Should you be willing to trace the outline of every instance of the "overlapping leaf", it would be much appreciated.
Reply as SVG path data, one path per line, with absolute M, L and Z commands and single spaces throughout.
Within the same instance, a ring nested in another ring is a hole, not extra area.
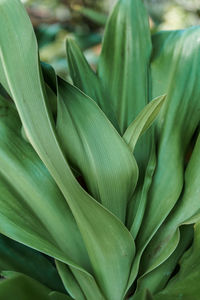
M 0 118 L 0 158 L 1 166 L 0 175 L 1 179 L 0 183 L 1 195 L 1 232 L 10 237 L 57 258 L 62 257 L 62 260 L 77 264 L 89 271 L 91 269 L 89 259 L 80 234 L 73 217 L 65 200 L 45 167 L 35 152 L 29 144 L 22 140 L 20 132 L 21 124 L 17 114 L 16 110 L 5 101 L 1 101 Z M 18 232 L 17 226 L 24 227 L 24 229 Z M 30 233 L 36 236 L 30 239 Z M 15 231 L 11 228 L 15 224 Z M 56 234 L 59 230 L 60 235 Z
M 22 273 L 31 277 L 37 280 L 45 285 L 51 289 L 60 291 L 64 292 L 64 288 L 58 275 L 55 266 L 42 254 L 32 249 L 14 241 L 6 237 L 7 236 L 0 235 L 0 271 L 10 270 Z
M 2 273 L 2 275 L 5 279 L 1 280 L 0 283 L 0 298 L 3 299 L 10 299 L 25 300 L 29 299 L 32 300 L 36 299 L 43 300 L 49 300 L 48 295 L 50 291 L 50 289 L 33 279 L 20 273 L 8 271 L 6 271 Z
M 200 257 L 200 224 L 198 223 L 195 225 L 194 242 L 191 248 L 185 253 L 180 262 L 180 270 L 176 276 L 170 280 L 165 289 L 164 289 L 159 293 L 155 295 L 155 300 L 174 300 L 179 298 L 181 299 L 188 300 L 192 299 L 197 300 L 199 299 L 200 289 L 199 283 L 200 277 L 199 271 Z
M 143 256 L 143 272 L 146 271 L 147 272 L 151 270 L 164 261 L 172 252 L 176 247 L 179 241 L 179 227 L 183 224 L 188 224 L 193 223 L 199 219 L 200 209 L 200 205 L 199 201 L 200 195 L 199 183 L 200 177 L 200 159 L 199 155 L 200 149 L 200 135 L 198 138 L 191 157 L 185 173 L 185 184 L 183 194 L 180 198 L 173 210 L 159 230 L 150 243 Z
M 111 99 L 109 99 L 109 93 L 104 89 L 102 84 L 97 75 L 91 68 L 88 63 L 78 46 L 73 39 L 68 38 L 66 46 L 68 61 L 70 74 L 74 84 L 77 87 L 82 91 L 93 99 L 103 111 L 107 116 L 119 133 L 120 129 L 115 114 L 112 107 Z
M 137 289 L 136 294 L 143 290 L 148 289 L 153 294 L 157 293 L 158 292 L 164 288 L 175 270 L 178 263 L 181 257 L 191 244 L 193 237 L 193 227 L 192 225 L 190 226 L 184 226 L 180 227 L 179 242 L 174 252 L 162 263 L 156 268 L 155 268 L 150 272 L 148 272 L 140 277 L 137 282 Z M 151 257 L 149 257 L 150 259 L 151 261 Z
M 55 132 L 53 121 L 45 99 L 46 94 L 44 88 L 38 61 L 36 42 L 30 22 L 20 2 L 16 0 L 0 0 L 1 12 L 0 22 L 1 28 L 5 21 L 9 19 L 7 30 L 7 38 L 0 30 L 0 41 L 3 39 L 0 58 L 3 69 L 1 76 L 4 85 L 10 92 L 15 103 L 30 142 L 33 146 L 49 170 L 66 199 L 72 212 L 81 233 L 91 261 L 96 279 L 107 299 L 113 299 L 120 300 L 123 296 L 127 283 L 130 270 L 130 266 L 135 252 L 133 239 L 123 224 L 108 211 L 99 204 L 83 190 L 73 175 L 59 145 Z M 16 71 L 19 65 L 21 72 L 16 77 Z M 18 21 L 17 15 L 20 15 L 20 20 Z M 26 43 L 24 43 L 24 37 L 26 37 Z M 12 15 L 15 10 L 15 16 Z
M 137 165 L 133 156 L 127 145 L 112 126 L 109 121 L 92 99 L 89 98 L 73 87 L 61 80 L 58 81 L 59 100 L 57 122 L 57 131 L 64 150 L 67 157 L 71 164 L 82 174 L 88 189 L 92 196 L 101 203 L 124 222 L 126 213 L 127 202 L 131 199 L 137 182 L 138 174 Z
M 199 37 L 200 29 L 195 27 L 182 31 L 173 32 L 167 35 L 167 39 L 163 41 L 162 37 L 162 33 L 155 36 L 156 42 L 156 48 L 154 49 L 152 61 L 152 74 L 153 90 L 159 83 L 159 78 L 165 79 L 158 75 L 163 73 L 162 65 L 166 65 L 172 61 L 172 67 L 166 75 L 166 80 L 171 80 L 167 90 L 157 88 L 158 92 L 167 93 L 167 97 L 164 109 L 157 126 L 157 138 L 159 138 L 157 167 L 149 195 L 142 226 L 137 240 L 138 254 L 131 274 L 135 274 L 132 279 L 136 276 L 140 256 L 142 251 L 170 212 L 179 198 L 183 185 L 184 160 L 186 152 L 193 134 L 199 123 L 199 112 L 200 106 L 199 102 L 200 86 L 196 83 L 200 75 L 199 62 L 200 57 L 199 50 Z M 160 44 L 156 39 L 160 40 Z M 166 182 L 168 185 L 166 189 Z
M 0 282 L 0 299 L 5 299 L 28 300 L 26 299 L 33 300 L 37 299 L 40 300 L 48 300 L 53 299 L 58 300 L 62 299 L 63 300 L 69 300 L 73 298 L 71 298 L 64 294 L 56 292 L 52 292 L 56 295 L 60 295 L 60 298 L 56 297 L 51 297 L 52 293 L 50 289 L 43 285 L 39 282 L 35 280 L 30 277 L 20 273 L 11 271 L 5 271 L 1 273 L 2 278 Z

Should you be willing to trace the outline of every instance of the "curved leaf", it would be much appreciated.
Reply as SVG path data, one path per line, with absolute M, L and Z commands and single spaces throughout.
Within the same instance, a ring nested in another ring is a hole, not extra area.
M 145 107 L 139 114 L 136 118 L 129 126 L 126 130 L 123 136 L 124 139 L 129 146 L 129 147 L 133 153 L 135 146 L 139 138 L 152 124 L 155 120 L 159 113 L 164 101 L 166 97 L 166 95 L 163 96 L 160 96 L 153 100 L 147 105 Z
M 166 287 L 162 291 L 155 295 L 155 300 L 174 300 L 180 298 L 187 300 L 199 300 L 200 288 L 199 282 L 200 278 L 199 270 L 200 264 L 200 225 L 199 223 L 195 225 L 194 242 L 192 246 L 183 256 L 180 262 L 180 270 L 176 276 L 170 280 Z
M 58 83 L 59 100 L 57 122 L 57 131 L 67 158 L 72 165 L 74 165 L 83 176 L 87 187 L 92 196 L 101 203 L 114 214 L 123 222 L 125 221 L 127 203 L 132 196 L 137 182 L 138 174 L 138 170 L 136 162 L 131 152 L 123 140 L 112 126 L 106 117 L 94 102 L 72 86 L 66 83 L 60 79 Z
M 64 292 L 64 288 L 58 275 L 55 266 L 43 255 L 39 252 L 32 249 L 14 241 L 0 234 L 0 271 L 10 270 L 22 273 L 31 277 L 37 280 L 51 289 L 60 291 Z
M 94 71 L 92 70 L 83 54 L 73 39 L 69 38 L 67 40 L 66 46 L 68 61 L 69 68 L 70 72 L 74 85 L 94 100 L 107 116 L 117 130 L 120 132 L 119 126 L 115 115 L 113 111 L 111 103 L 108 97 L 108 93 L 106 93 L 99 79 Z

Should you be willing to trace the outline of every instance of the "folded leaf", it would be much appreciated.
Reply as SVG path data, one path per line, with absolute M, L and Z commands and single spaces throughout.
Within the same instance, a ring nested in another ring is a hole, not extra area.
M 139 148 L 143 145 L 146 149 L 146 153 L 149 158 L 147 165 L 143 161 L 143 168 L 140 167 L 140 176 L 136 191 L 128 205 L 127 226 L 135 239 L 139 230 L 144 214 L 147 198 L 148 191 L 152 181 L 152 177 L 154 173 L 156 165 L 156 156 L 154 138 L 154 128 L 143 137 L 142 145 L 140 143 Z M 136 118 L 129 126 L 124 133 L 123 137 L 129 146 L 132 152 L 135 150 L 136 144 L 143 133 L 150 127 L 162 108 L 166 96 L 160 96 L 152 101 L 147 105 L 145 107 Z M 142 176 L 142 169 L 146 170 Z M 147 152 L 149 148 L 149 153 Z
M 136 118 L 129 126 L 126 130 L 123 136 L 124 139 L 133 153 L 135 146 L 139 138 L 152 124 L 155 120 L 160 111 L 161 108 L 166 97 L 166 95 L 163 96 L 157 97 L 157 98 L 153 100 L 147 105 L 145 107 L 139 114 Z
M 110 94 L 112 105 L 116 114 L 122 134 L 148 102 L 148 70 L 151 51 L 151 43 L 149 26 L 147 13 L 141 0 L 120 0 L 117 3 L 108 21 L 105 32 L 102 52 L 100 58 L 98 69 L 98 73 L 104 87 Z
M 58 261 L 56 261 L 56 266 L 59 274 L 66 289 L 72 298 L 76 299 L 85 300 L 85 297 L 82 290 L 81 291 L 80 283 L 76 280 L 68 266 Z
M 114 214 L 124 223 L 125 219 L 127 203 L 132 196 L 137 182 L 138 174 L 138 169 L 133 155 L 125 143 L 93 100 L 87 97 L 78 90 L 60 79 L 58 83 L 59 99 L 57 122 L 57 131 L 64 150 L 69 161 L 82 175 L 89 191 L 94 198 L 101 203 Z

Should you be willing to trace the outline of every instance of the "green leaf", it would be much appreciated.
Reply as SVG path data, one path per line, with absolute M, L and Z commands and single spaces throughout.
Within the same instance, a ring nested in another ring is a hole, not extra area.
M 147 201 L 149 189 L 151 185 L 156 167 L 157 160 L 156 153 L 156 149 L 154 139 L 154 130 L 150 130 L 152 131 L 146 135 L 147 141 L 151 140 L 149 152 L 149 159 L 144 176 L 144 180 L 143 182 L 139 181 L 137 186 L 136 191 L 133 196 L 127 210 L 129 214 L 128 215 L 127 225 L 134 239 L 136 239 L 138 233 L 143 219 Z
M 62 280 L 64 287 L 65 285 L 66 290 L 73 299 L 76 299 L 85 300 L 84 294 L 83 293 L 78 282 L 76 280 L 68 266 L 63 263 L 56 260 L 56 266 L 59 274 Z
M 31 277 L 37 280 L 43 284 L 54 290 L 62 291 L 63 293 L 64 288 L 54 266 L 45 256 L 38 252 L 32 249 L 14 241 L 0 234 L 0 271 L 10 270 L 22 273 Z
M 166 260 L 151 271 L 148 272 L 144 274 L 138 279 L 137 284 L 137 292 L 143 290 L 143 289 L 147 289 L 153 294 L 157 293 L 158 292 L 164 288 L 172 275 L 181 257 L 191 244 L 193 237 L 193 227 L 192 225 L 190 226 L 182 226 L 180 229 L 180 235 L 179 242 L 175 250 Z M 149 258 L 151 259 L 150 255 Z
M 191 139 L 199 123 L 199 114 L 200 104 L 199 100 L 200 88 L 196 81 L 200 76 L 199 62 L 200 58 L 199 47 L 199 36 L 200 28 L 194 27 L 186 30 L 169 33 L 166 40 L 161 39 L 159 48 L 156 42 L 157 48 L 154 49 L 152 61 L 152 74 L 153 90 L 159 82 L 159 74 L 163 73 L 162 65 L 168 62 L 169 68 L 171 65 L 170 74 L 170 83 L 167 90 L 159 90 L 159 92 L 166 93 L 167 97 L 162 113 L 159 117 L 156 129 L 156 139 L 159 139 L 158 148 L 158 159 L 153 181 L 149 193 L 144 217 L 137 240 L 137 256 L 134 263 L 130 279 L 130 283 L 136 275 L 138 271 L 138 265 L 142 253 L 149 242 L 170 212 L 178 200 L 183 187 L 184 163 L 185 155 Z M 160 38 L 159 33 L 155 38 Z M 168 80 L 168 75 L 165 79 Z M 167 189 L 166 182 L 168 183 Z
M 21 127 L 21 123 L 15 109 L 6 102 L 1 100 L 0 107 L 0 162 L 1 166 L 0 177 L 0 196 L 1 208 L 0 231 L 4 234 L 14 239 L 49 255 L 70 263 L 75 265 L 79 265 L 89 271 L 91 271 L 89 259 L 78 228 L 69 208 L 64 198 L 47 170 L 33 149 L 29 144 L 22 140 L 20 131 Z M 18 226 L 23 229 L 20 230 Z
M 92 276 L 89 277 L 91 278 L 87 278 L 84 273 L 73 267 L 70 267 L 70 269 L 75 279 L 76 279 L 80 286 L 84 294 L 86 299 L 93 299 L 95 294 L 95 298 L 98 299 L 104 300 L 107 299 L 101 292 L 98 285 L 97 284 Z
M 65 153 L 69 161 L 82 175 L 85 181 L 87 187 L 92 196 L 101 203 L 124 222 L 125 220 L 127 202 L 129 201 L 133 194 L 137 182 L 138 174 L 137 165 L 133 156 L 128 147 L 93 100 L 87 97 L 78 90 L 60 79 L 58 83 L 59 99 L 57 122 L 57 131 Z
M 105 92 L 101 83 L 95 72 L 91 68 L 88 63 L 82 52 L 78 46 L 73 39 L 69 38 L 67 40 L 66 46 L 68 61 L 69 68 L 71 77 L 75 86 L 79 88 L 82 91 L 93 99 L 103 111 L 107 116 L 119 133 L 120 131 L 119 126 L 115 115 L 113 111 L 112 105 L 108 96 L 108 93 Z
M 200 177 L 200 159 L 199 155 L 200 149 L 200 134 L 197 140 L 189 162 L 185 172 L 185 181 L 184 192 L 183 194 L 170 214 L 158 231 L 152 240 L 149 244 L 143 256 L 142 263 L 142 271 L 147 273 L 154 269 L 166 259 L 174 250 L 176 248 L 179 241 L 179 227 L 183 224 L 191 224 L 200 219 L 199 212 L 200 214 L 200 205 L 199 201 L 200 195 L 199 183 Z
M 154 300 L 154 299 L 150 292 L 146 289 L 144 290 L 143 290 L 138 293 L 133 295 L 130 299 L 131 300 Z
M 41 61 L 41 66 L 44 79 L 47 85 L 51 88 L 55 95 L 57 95 L 57 77 L 55 71 L 52 66 L 46 63 L 42 62 Z
M 115 217 L 110 212 L 104 208 L 83 190 L 75 178 L 64 156 L 57 139 L 51 113 L 48 106 L 39 64 L 38 59 L 38 51 L 35 36 L 30 22 L 21 3 L 16 0 L 0 0 L 0 28 L 6 23 L 7 34 L 5 39 L 5 32 L 0 30 L 0 40 L 1 50 L 0 61 L 3 68 L 3 73 L 0 73 L 0 77 L 10 91 L 14 100 L 30 142 L 45 164 L 62 192 L 73 214 L 84 241 L 86 247 L 94 270 L 95 278 L 100 288 L 108 300 L 121 300 L 125 291 L 130 271 L 130 267 L 135 253 L 134 241 L 125 226 Z M 21 72 L 17 73 L 20 68 Z M 56 228 L 55 232 L 59 232 Z
M 154 138 L 154 129 L 153 129 L 143 137 L 143 141 L 147 150 L 149 147 L 149 153 L 147 152 L 149 160 L 146 166 L 143 161 L 143 165 L 144 171 L 146 167 L 146 171 L 144 173 L 144 178 L 142 178 L 141 173 L 139 180 L 137 188 L 130 202 L 128 207 L 127 226 L 135 239 L 137 235 L 143 218 L 146 205 L 147 197 L 148 192 L 151 184 L 156 165 L 156 156 Z M 137 117 L 129 126 L 125 132 L 123 137 L 129 146 L 132 152 L 134 151 L 136 143 L 141 136 L 152 124 L 158 115 L 162 107 L 166 97 L 165 95 L 156 98 L 147 105 L 145 107 L 140 113 Z M 142 144 L 140 144 L 138 148 L 142 150 Z M 142 170 L 140 165 L 140 167 L 140 173 Z
M 162 96 L 160 96 L 153 100 L 147 105 L 145 107 L 139 114 L 136 118 L 129 126 L 126 130 L 123 136 L 124 139 L 133 153 L 135 146 L 139 138 L 152 124 L 155 120 L 159 113 L 161 108 L 162 108 L 165 98 L 166 100 L 166 95 Z
M 48 299 L 55 300 L 72 300 L 74 299 L 64 294 L 58 292 L 52 291 L 54 292 L 50 292 L 48 296 L 50 298 Z
M 0 280 L 0 299 L 5 299 L 28 300 L 26 299 L 33 300 L 37 299 L 40 300 L 49 300 L 48 295 L 50 291 L 49 289 L 40 283 L 33 279 L 29 277 L 19 273 L 11 271 L 5 271 L 0 274 L 5 278 Z
M 137 0 L 120 0 L 117 3 L 108 21 L 105 32 L 102 52 L 100 58 L 98 69 L 98 73 L 104 87 L 110 94 L 110 98 L 122 132 L 123 133 L 130 124 L 136 117 L 148 102 L 149 98 L 148 91 L 148 70 L 151 51 L 151 43 L 149 26 L 147 13 L 142 2 Z
M 195 300 L 199 300 L 200 288 L 199 282 L 200 278 L 200 272 L 199 274 L 200 263 L 200 223 L 195 225 L 194 241 L 192 246 L 183 256 L 180 262 L 180 270 L 176 276 L 170 280 L 166 287 L 162 291 L 155 295 L 155 300 L 173 300 L 177 299 L 190 300 L 190 299 Z

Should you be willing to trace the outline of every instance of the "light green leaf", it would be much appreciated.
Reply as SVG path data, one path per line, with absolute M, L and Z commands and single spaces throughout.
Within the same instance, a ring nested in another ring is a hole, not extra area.
M 84 273 L 73 267 L 70 267 L 70 269 L 75 279 L 76 279 L 80 286 L 84 294 L 86 299 L 90 299 L 92 300 L 94 298 L 94 294 L 96 299 L 104 300 L 107 299 L 101 292 L 98 285 L 97 284 L 92 276 L 89 278 L 86 277 Z
M 64 287 L 65 285 L 66 290 L 73 299 L 76 299 L 85 300 L 85 297 L 81 289 L 79 284 L 76 280 L 68 266 L 61 262 L 56 260 L 56 266 L 59 274 L 62 280 Z
M 3 68 L 3 73 L 0 73 L 0 77 L 10 91 L 15 102 L 23 124 L 28 136 L 29 140 L 52 175 L 63 194 L 73 214 L 84 241 L 86 247 L 94 270 L 95 278 L 98 284 L 105 296 L 108 300 L 121 300 L 125 291 L 135 250 L 134 241 L 126 228 L 120 221 L 104 208 L 83 190 L 75 178 L 64 156 L 57 139 L 53 122 L 46 100 L 46 95 L 43 85 L 37 52 L 38 52 L 36 41 L 31 24 L 21 3 L 16 0 L 0 0 L 0 29 L 6 21 L 7 34 L 5 39 L 5 32 L 0 30 L 0 40 L 1 50 L 0 61 Z
M 147 105 L 145 107 L 139 114 L 136 118 L 129 126 L 126 130 L 123 136 L 124 139 L 133 153 L 135 146 L 139 138 L 152 124 L 155 120 L 159 113 L 161 108 L 162 108 L 165 98 L 166 100 L 166 95 L 162 96 L 160 96 L 153 100 Z
M 125 219 L 127 203 L 132 196 L 137 182 L 138 174 L 138 169 L 133 155 L 126 144 L 93 100 L 87 97 L 78 90 L 60 79 L 58 83 L 59 99 L 57 122 L 57 130 L 62 146 L 69 161 L 82 175 L 85 181 L 87 188 L 93 197 L 101 203 L 124 222 Z
M 147 13 L 141 0 L 120 0 L 117 3 L 108 21 L 105 32 L 102 52 L 100 58 L 98 69 L 98 73 L 104 87 L 110 94 L 110 98 L 122 132 L 123 133 L 130 124 L 136 117 L 148 102 L 149 98 L 148 91 L 148 70 L 151 51 L 151 43 L 149 26 Z

